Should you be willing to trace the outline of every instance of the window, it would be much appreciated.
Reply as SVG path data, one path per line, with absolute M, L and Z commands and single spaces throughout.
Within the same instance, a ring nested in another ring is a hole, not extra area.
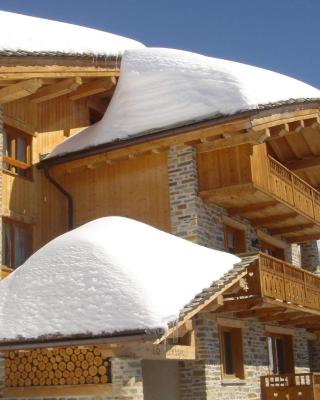
M 241 229 L 238 228 L 228 223 L 225 223 L 224 228 L 224 234 L 225 250 L 233 254 L 243 253 L 246 251 L 245 230 Z
M 7 219 L 2 222 L 2 264 L 6 266 L 11 268 L 15 268 L 23 264 L 30 254 L 31 246 L 31 229 L 28 225 L 11 221 Z
M 4 169 L 22 176 L 30 177 L 31 153 L 31 141 L 30 136 L 16 129 L 12 128 L 5 127 L 3 139 L 4 154 L 3 161 L 3 167 Z
M 241 328 L 225 327 L 220 327 L 220 348 L 221 354 L 222 372 L 223 378 L 233 378 L 244 379 L 244 363 L 243 359 L 242 336 L 242 332 Z
M 293 373 L 294 371 L 293 346 L 292 341 L 292 337 L 289 335 L 279 335 L 273 334 L 267 337 L 268 343 L 269 364 L 270 372 L 274 374 L 278 374 Z

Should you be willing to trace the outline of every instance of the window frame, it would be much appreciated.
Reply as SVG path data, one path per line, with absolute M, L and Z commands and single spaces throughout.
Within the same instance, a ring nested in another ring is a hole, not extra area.
M 243 224 L 228 217 L 223 217 L 224 231 L 224 247 L 226 251 L 235 254 L 239 254 L 247 252 L 246 233 L 246 226 Z M 235 238 L 235 242 L 234 251 L 230 251 L 230 249 L 228 246 L 228 235 L 229 233 L 233 234 Z
M 294 351 L 293 339 L 292 335 L 281 334 L 273 333 L 267 333 L 267 340 L 271 339 L 271 344 L 272 350 L 271 348 L 272 353 L 270 354 L 269 342 L 268 345 L 268 349 L 269 369 L 271 368 L 270 361 L 272 357 L 272 365 L 277 367 L 269 371 L 273 374 L 287 374 L 295 372 Z M 280 371 L 278 358 L 277 343 L 280 339 L 283 345 L 283 358 L 282 362 L 283 362 L 284 371 Z
M 15 175 L 27 178 L 31 178 L 32 154 L 32 136 L 29 134 L 14 127 L 4 124 L 4 133 L 7 137 L 7 148 L 9 148 L 8 144 L 8 140 L 9 134 L 13 140 L 10 140 L 10 150 L 11 156 L 3 155 L 3 170 L 7 172 L 11 173 Z M 26 162 L 22 161 L 17 158 L 17 143 L 18 139 L 22 139 L 25 143 L 25 156 Z M 20 170 L 25 171 L 25 174 L 16 172 Z M 4 153 L 6 149 L 4 147 L 2 152 Z M 9 164 L 9 168 L 6 167 L 5 164 Z M 14 157 L 11 155 L 14 154 Z
M 12 270 L 14 270 L 20 266 L 15 266 L 15 235 L 16 237 L 15 227 L 19 227 L 25 229 L 26 235 L 26 247 L 25 251 L 26 255 L 26 260 L 32 253 L 32 239 L 33 234 L 31 225 L 5 217 L 3 217 L 1 222 L 2 224 L 2 235 L 4 234 L 3 229 L 3 225 L 6 224 L 11 226 L 13 230 L 13 244 L 11 248 L 9 257 L 11 265 L 3 263 L 4 258 L 6 258 L 5 251 L 5 246 L 2 245 L 2 265 Z
M 243 335 L 242 328 L 238 327 L 226 326 L 219 326 L 219 334 L 221 366 L 221 373 L 222 379 L 232 379 L 245 380 L 244 356 L 243 343 Z M 225 341 L 224 337 L 225 333 L 230 333 L 231 337 L 231 348 L 230 350 L 232 358 L 232 363 L 233 373 L 227 373 L 226 370 L 227 365 L 226 356 L 226 352 Z

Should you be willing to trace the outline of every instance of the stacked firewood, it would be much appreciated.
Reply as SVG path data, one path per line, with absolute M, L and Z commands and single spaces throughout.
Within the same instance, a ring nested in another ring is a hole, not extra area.
M 84 348 L 75 347 L 61 348 L 39 349 L 21 352 L 11 351 L 7 354 L 5 365 L 6 386 L 11 387 L 65 385 L 92 384 L 102 384 L 108 382 L 108 362 L 102 359 L 100 350 L 96 347 L 91 346 Z

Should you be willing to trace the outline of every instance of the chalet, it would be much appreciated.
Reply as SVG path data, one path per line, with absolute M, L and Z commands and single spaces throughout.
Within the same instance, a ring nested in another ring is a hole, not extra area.
M 1 173 L 2 246 L 0 332 L 1 370 L 1 392 L 3 398 L 139 400 L 285 399 L 320 400 L 320 261 L 317 243 L 320 233 L 320 91 L 297 80 L 255 67 L 171 49 L 151 49 L 133 40 L 86 28 L 0 11 L 0 132 L 3 163 Z

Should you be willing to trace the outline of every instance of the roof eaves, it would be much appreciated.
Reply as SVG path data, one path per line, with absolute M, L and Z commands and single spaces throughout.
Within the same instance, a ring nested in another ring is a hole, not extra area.
M 198 121 L 193 120 L 179 124 L 175 124 L 164 128 L 154 129 L 152 131 L 142 132 L 128 138 L 105 143 L 95 146 L 54 157 L 41 160 L 38 164 L 38 168 L 42 168 L 46 165 L 48 166 L 60 164 L 71 161 L 103 153 L 104 152 L 127 147 L 131 145 L 144 143 L 153 140 L 186 133 L 196 129 L 205 128 L 228 122 L 259 115 L 262 117 L 278 111 L 283 113 L 294 110 L 316 107 L 320 108 L 320 99 L 291 99 L 286 101 L 281 101 L 260 106 L 254 109 L 242 111 L 229 115 L 216 114 Z
M 158 328 L 156 329 L 144 329 L 118 332 L 111 334 L 106 334 L 97 336 L 86 334 L 66 336 L 54 335 L 47 335 L 32 339 L 28 339 L 21 337 L 14 340 L 4 340 L 0 341 L 0 351 L 21 350 L 36 348 L 56 347 L 67 346 L 80 346 L 96 344 L 107 344 L 131 341 L 136 340 L 151 340 L 153 341 L 163 334 L 163 328 Z
M 189 313 L 198 308 L 198 307 L 224 288 L 227 285 L 243 272 L 251 265 L 254 264 L 259 257 L 259 253 L 255 253 L 242 257 L 240 262 L 234 265 L 234 267 L 225 274 L 218 280 L 213 282 L 210 287 L 205 289 L 194 297 L 192 301 L 186 305 L 184 307 L 181 311 L 179 316 L 179 320 L 185 319 Z

